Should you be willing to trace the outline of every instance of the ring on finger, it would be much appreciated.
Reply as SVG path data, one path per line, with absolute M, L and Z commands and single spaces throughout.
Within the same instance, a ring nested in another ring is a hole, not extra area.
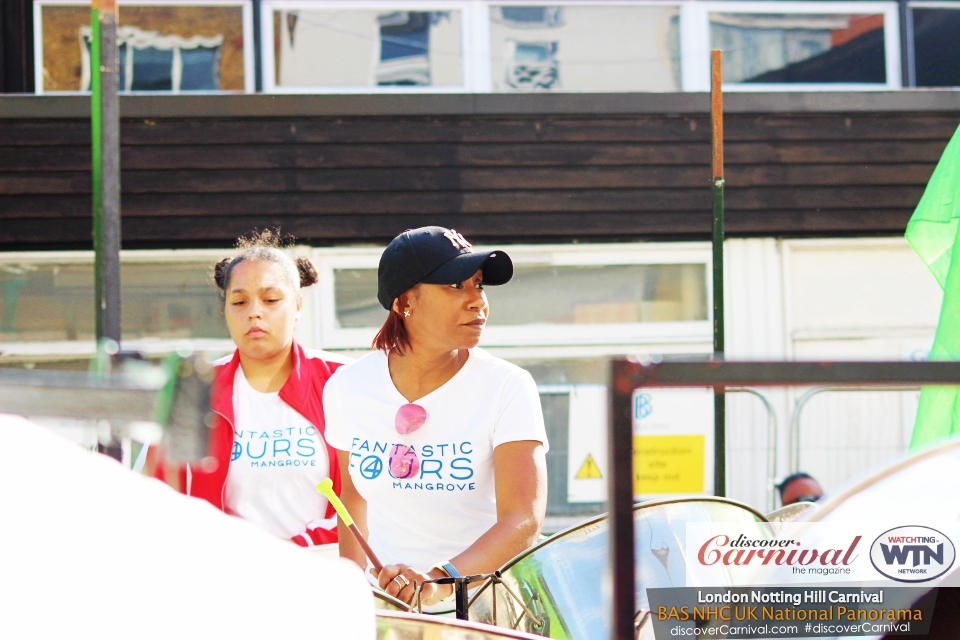
M 401 574 L 394 577 L 393 580 L 395 582 L 399 580 L 403 582 L 401 583 L 397 582 L 398 586 L 402 589 L 410 584 L 409 580 Z

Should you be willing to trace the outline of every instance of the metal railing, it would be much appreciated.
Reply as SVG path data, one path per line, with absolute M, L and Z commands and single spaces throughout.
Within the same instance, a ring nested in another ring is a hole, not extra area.
M 767 455 L 766 494 L 767 512 L 773 511 L 776 507 L 775 502 L 776 468 L 778 427 L 775 410 L 772 404 L 765 394 L 756 389 L 749 387 L 730 387 L 725 390 L 727 394 L 735 392 L 750 394 L 758 398 L 763 404 L 767 412 Z
M 627 360 L 616 360 L 611 363 L 610 410 L 611 425 L 608 433 L 610 526 L 611 606 L 611 639 L 632 640 L 635 629 L 635 562 L 633 504 L 632 396 L 635 389 L 646 387 L 711 387 L 722 393 L 726 388 L 764 386 L 806 386 L 872 388 L 883 388 L 925 385 L 960 385 L 960 362 L 733 362 L 711 361 L 659 362 L 646 365 Z M 723 446 L 724 438 L 714 440 L 717 447 Z
M 851 387 L 819 386 L 809 389 L 800 395 L 795 404 L 791 416 L 789 426 L 789 456 L 791 473 L 797 473 L 800 469 L 800 419 L 802 410 L 811 399 L 820 393 L 829 392 L 870 391 L 899 392 L 920 391 L 920 386 L 892 386 L 870 387 Z

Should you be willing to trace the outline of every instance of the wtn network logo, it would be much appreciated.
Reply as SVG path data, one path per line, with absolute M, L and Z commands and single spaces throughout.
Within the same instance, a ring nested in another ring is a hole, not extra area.
M 956 556 L 956 550 L 951 540 L 937 530 L 922 526 L 904 526 L 892 529 L 881 534 L 871 546 L 870 557 L 873 566 L 884 576 L 900 582 L 926 582 L 941 576 L 951 568 Z

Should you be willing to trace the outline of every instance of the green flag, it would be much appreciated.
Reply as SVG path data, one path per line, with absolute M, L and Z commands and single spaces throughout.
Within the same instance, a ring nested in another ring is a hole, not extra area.
M 906 238 L 915 251 L 931 270 L 944 292 L 939 320 L 930 356 L 930 360 L 960 360 L 960 243 L 957 236 L 960 225 L 960 128 L 946 148 L 907 227 Z M 922 391 L 910 446 L 911 449 L 956 433 L 960 433 L 960 387 L 925 387 Z

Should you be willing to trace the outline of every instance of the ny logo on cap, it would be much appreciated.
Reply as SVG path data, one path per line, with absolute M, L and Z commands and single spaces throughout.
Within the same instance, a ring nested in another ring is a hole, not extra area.
M 465 249 L 473 246 L 459 233 L 452 229 L 443 232 L 443 236 L 450 240 L 454 248 L 459 249 Z

